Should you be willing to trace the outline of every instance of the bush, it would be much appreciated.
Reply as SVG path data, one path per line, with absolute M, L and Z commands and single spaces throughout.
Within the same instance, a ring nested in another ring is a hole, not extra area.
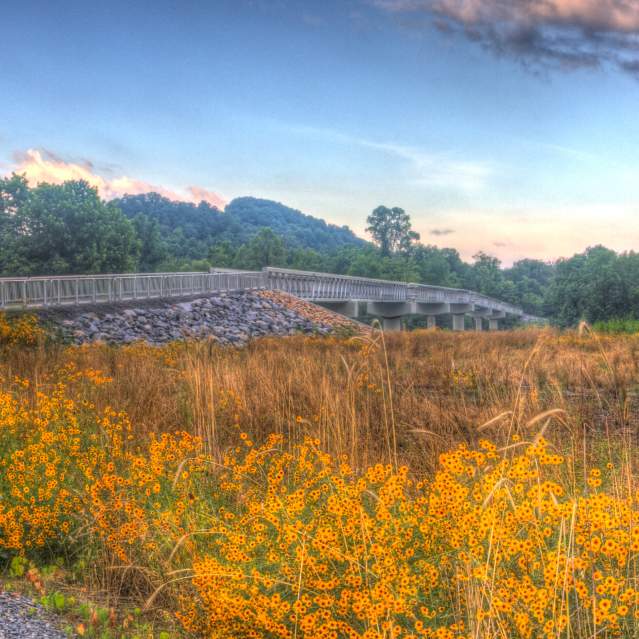
M 7 346 L 11 347 L 16 346 L 31 346 L 37 344 L 40 339 L 44 336 L 44 331 L 38 322 L 38 319 L 32 315 L 20 315 L 9 319 L 5 314 L 0 312 L 0 347 Z
M 639 333 L 639 320 L 631 318 L 617 318 L 596 322 L 593 326 L 594 330 L 598 332 L 613 334 L 635 334 Z

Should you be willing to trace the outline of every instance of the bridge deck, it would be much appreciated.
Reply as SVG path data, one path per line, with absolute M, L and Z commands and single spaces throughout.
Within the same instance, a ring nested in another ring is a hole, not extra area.
M 0 309 L 51 307 L 70 305 L 110 303 L 143 299 L 181 297 L 228 290 L 251 289 L 280 290 L 310 301 L 325 303 L 359 301 L 383 304 L 411 303 L 415 312 L 426 314 L 430 305 L 451 305 L 448 312 L 470 312 L 486 316 L 504 314 L 530 319 L 522 310 L 510 304 L 468 290 L 368 278 L 267 267 L 261 271 L 241 271 L 213 268 L 211 272 L 124 274 L 0 278 Z

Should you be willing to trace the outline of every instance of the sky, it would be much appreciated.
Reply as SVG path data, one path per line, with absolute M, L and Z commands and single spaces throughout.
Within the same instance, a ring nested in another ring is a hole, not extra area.
M 553 260 L 601 243 L 618 251 L 639 249 L 639 0 L 115 0 L 93 3 L 70 0 L 24 0 L 3 5 L 0 45 L 0 174 L 25 173 L 31 182 L 86 178 L 106 198 L 155 190 L 175 199 L 205 200 L 220 207 L 238 195 L 270 198 L 365 235 L 366 216 L 379 204 L 405 208 L 424 243 L 457 248 L 466 260 L 481 250 L 501 258 L 505 266 L 525 257 Z

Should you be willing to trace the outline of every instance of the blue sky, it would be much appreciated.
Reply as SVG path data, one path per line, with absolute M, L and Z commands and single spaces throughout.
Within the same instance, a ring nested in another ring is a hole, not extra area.
M 603 18 L 591 0 L 549 0 L 554 12 L 500 15 L 493 0 L 203 1 L 105 2 L 95 7 L 85 2 L 28 0 L 3 7 L 3 37 L 0 41 L 0 174 L 23 169 L 32 180 L 87 176 L 107 195 L 158 188 L 170 195 L 215 201 L 245 195 L 271 198 L 363 233 L 366 215 L 379 203 L 407 209 L 424 242 L 458 248 L 466 259 L 482 249 L 508 262 L 527 256 L 553 260 L 600 242 L 618 250 L 639 249 L 639 78 L 633 66 L 632 42 L 639 32 L 639 1 L 627 0 L 622 13 L 617 0 L 599 0 L 597 6 L 610 5 Z M 510 36 L 522 23 L 534 29 L 524 48 Z M 584 33 L 593 25 L 610 40 L 593 42 Z M 565 36 L 560 52 L 555 46 L 555 31 Z

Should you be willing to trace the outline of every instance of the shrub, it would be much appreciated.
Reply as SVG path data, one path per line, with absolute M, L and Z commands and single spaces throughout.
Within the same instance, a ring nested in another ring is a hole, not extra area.
M 38 319 L 33 315 L 20 315 L 9 319 L 5 314 L 0 312 L 0 347 L 5 346 L 31 346 L 36 344 L 44 335 L 44 331 L 38 322 Z

